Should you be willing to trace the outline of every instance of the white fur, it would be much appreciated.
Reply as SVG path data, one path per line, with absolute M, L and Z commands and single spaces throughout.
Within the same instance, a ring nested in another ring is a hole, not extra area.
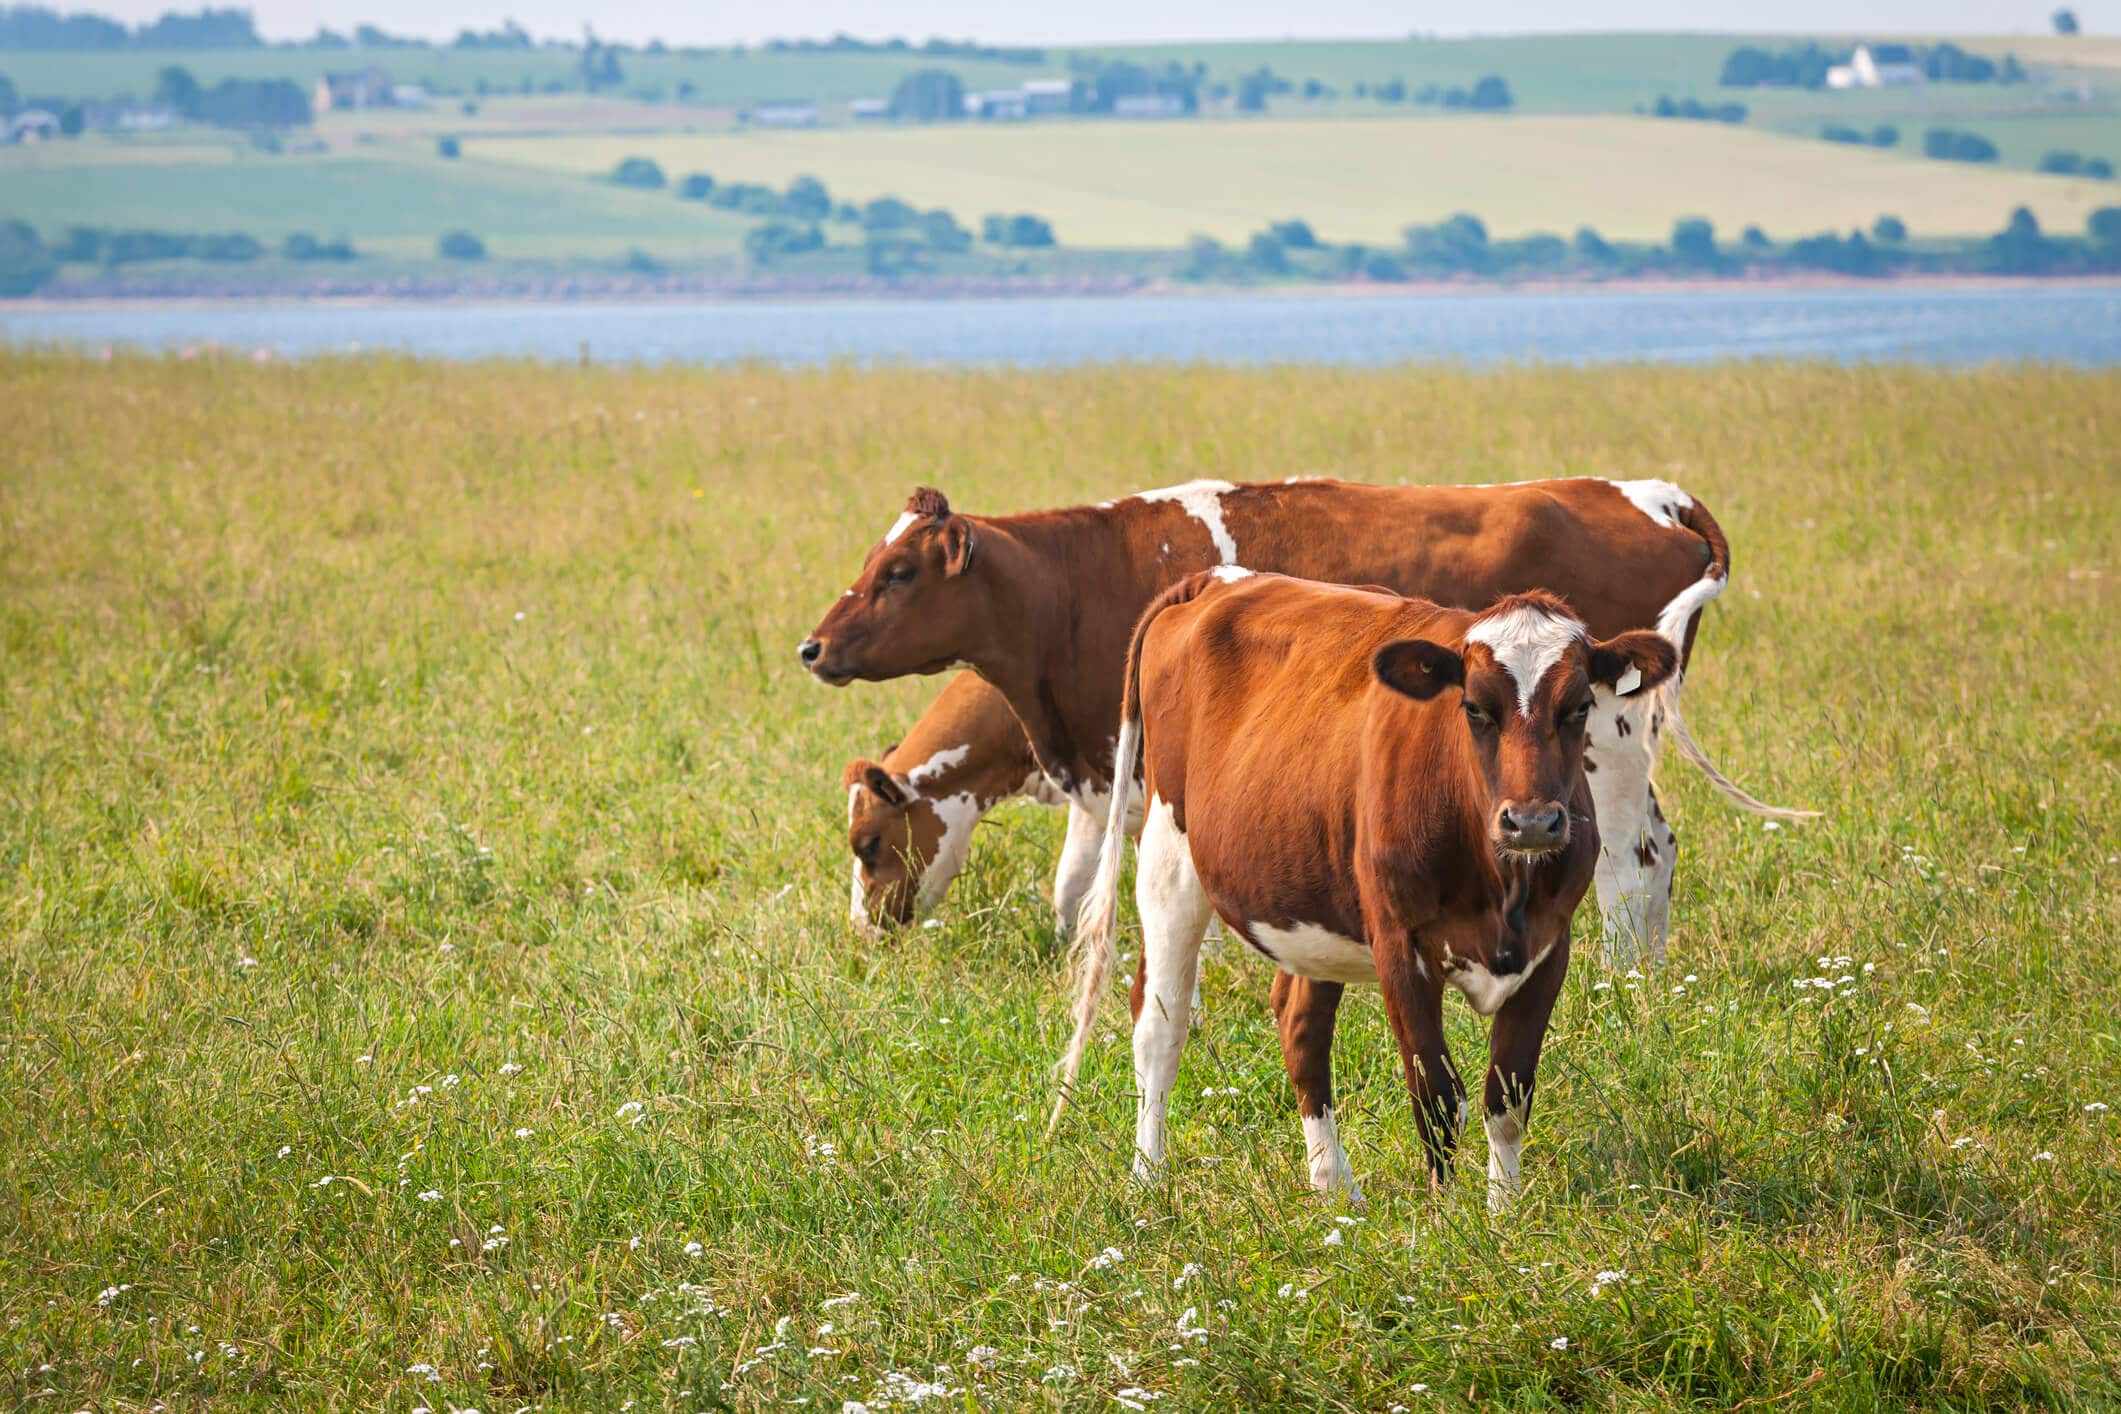
M 908 771 L 903 778 L 906 784 L 914 788 L 916 792 L 923 783 L 940 776 L 946 771 L 962 762 L 969 756 L 970 746 L 966 744 L 940 750 L 924 762 Z
M 1354 1177 L 1350 1163 L 1340 1140 L 1332 1108 L 1327 1107 L 1320 1116 L 1302 1118 L 1311 1184 L 1320 1193 L 1345 1192 L 1351 1204 L 1361 1205 L 1364 1200 Z
M 849 920 L 858 928 L 867 929 L 872 926 L 866 907 L 866 896 L 862 873 L 862 861 L 858 857 L 852 861 L 852 879 Z M 851 828 L 862 787 L 859 782 L 849 787 L 848 817 Z
M 1311 923 L 1296 922 L 1286 929 L 1262 922 L 1250 922 L 1242 931 L 1283 970 L 1312 979 L 1345 983 L 1374 984 L 1378 981 L 1374 960 L 1367 946 Z
M 1488 1179 L 1488 1205 L 1491 1212 L 1500 1212 L 1512 1205 L 1521 1187 L 1520 1164 L 1526 1128 L 1525 1108 L 1521 1102 L 1498 1114 L 1485 1116 L 1485 1125 L 1489 1146 Z
M 1138 1179 L 1151 1180 L 1160 1172 L 1165 1154 L 1165 1117 L 1190 1025 L 1190 999 L 1196 985 L 1199 951 L 1210 908 L 1184 836 L 1168 803 L 1153 798 L 1147 807 L 1137 859 L 1137 904 L 1143 926 L 1144 999 L 1133 1037 L 1138 1106 L 1134 1170 Z
M 1674 484 L 1660 479 L 1641 479 L 1625 481 L 1608 481 L 1646 516 L 1661 528 L 1675 528 L 1679 522 L 1679 516 L 1694 506 L 1693 498 Z
M 1236 565 L 1238 558 L 1238 549 L 1222 518 L 1221 496 L 1236 489 L 1233 483 L 1221 480 L 1201 479 L 1171 487 L 1138 493 L 1135 499 L 1147 502 L 1175 501 L 1207 529 L 1224 565 Z
M 1073 930 L 1082 903 L 1094 879 L 1105 831 L 1104 816 L 1071 802 L 1069 806 L 1066 833 L 1054 880 L 1054 904 L 1059 932 L 1064 935 Z
M 1659 852 L 1655 867 L 1645 869 L 1637 856 L 1638 847 L 1654 825 L 1650 812 L 1650 785 L 1654 763 L 1650 727 L 1654 706 L 1646 694 L 1621 699 L 1602 686 L 1593 685 L 1594 706 L 1588 729 L 1586 759 L 1598 768 L 1587 774 L 1601 844 L 1594 877 L 1604 934 L 1602 950 L 1605 964 L 1616 971 L 1663 960 L 1670 907 L 1672 849 L 1667 841 L 1653 840 Z M 1617 727 L 1624 720 L 1632 730 L 1623 737 Z
M 1529 718 L 1532 698 L 1540 681 L 1573 644 L 1586 638 L 1581 624 L 1532 607 L 1519 607 L 1502 614 L 1479 619 L 1468 632 L 1467 641 L 1487 645 L 1499 665 L 1509 672 L 1517 685 L 1520 713 Z
M 974 828 L 986 811 L 973 792 L 962 792 L 951 796 L 926 800 L 942 821 L 945 830 L 917 888 L 915 906 L 917 912 L 925 914 L 939 902 L 965 864 Z
M 1246 568 L 1232 564 L 1226 564 L 1215 567 L 1211 572 L 1215 578 L 1225 583 L 1234 583 L 1244 578 L 1252 576 L 1254 572 Z
M 1476 1013 L 1483 1016 L 1492 1016 L 1520 989 L 1557 945 L 1550 943 L 1548 947 L 1530 958 L 1522 970 L 1513 974 L 1495 974 L 1478 962 L 1467 961 L 1456 965 L 1447 961 L 1445 980 L 1460 990 Z
M 914 512 L 904 511 L 894 522 L 883 538 L 882 543 L 887 546 L 895 543 L 919 518 Z

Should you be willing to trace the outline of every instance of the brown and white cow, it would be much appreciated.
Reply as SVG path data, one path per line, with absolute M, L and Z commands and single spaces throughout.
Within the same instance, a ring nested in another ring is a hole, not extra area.
M 1008 700 L 1046 777 L 1101 821 L 1106 812 L 1122 666 L 1134 622 L 1159 591 L 1194 571 L 1230 564 L 1340 584 L 1372 583 L 1458 607 L 1478 607 L 1506 594 L 1544 588 L 1564 595 L 1595 633 L 1611 635 L 1677 614 L 1677 638 L 1690 646 L 1699 610 L 1726 582 L 1729 548 L 1708 510 L 1669 482 L 1578 479 L 1477 487 L 1378 487 L 1322 479 L 1245 486 L 1205 480 L 1093 506 L 993 517 L 956 513 L 941 492 L 922 488 L 867 557 L 860 575 L 800 647 L 803 664 L 833 686 L 969 665 Z M 1623 698 L 1601 691 L 1590 729 L 1593 789 L 1606 843 L 1596 875 L 1613 960 L 1623 965 L 1643 951 L 1662 958 L 1675 841 L 1649 785 L 1660 726 L 1738 804 L 1775 814 L 1722 778 L 1691 743 L 1677 714 L 1676 677 L 1662 692 Z
M 853 857 L 849 919 L 859 927 L 903 925 L 931 911 L 965 864 L 975 824 L 999 803 L 1022 794 L 1043 804 L 1069 807 L 1069 824 L 1053 890 L 1058 917 L 1070 927 L 1097 863 L 1105 823 L 1055 790 L 1038 769 L 1024 732 L 1001 695 L 971 672 L 957 674 L 901 742 L 886 750 L 880 762 L 860 758 L 848 764 L 841 783 L 848 789 L 848 838 Z
M 1632 631 L 1598 642 L 1560 599 L 1538 592 L 1507 597 L 1480 612 L 1228 568 L 1189 577 L 1156 599 L 1142 619 L 1126 664 L 1115 770 L 1131 780 L 1138 756 L 1147 803 L 1136 874 L 1145 966 L 1135 991 L 1136 1175 L 1151 1178 L 1164 1161 L 1166 1112 L 1188 1030 L 1202 924 L 1211 912 L 1279 969 L 1273 994 L 1287 1068 L 1297 1090 L 1315 1185 L 1360 1199 L 1332 1118 L 1329 1049 L 1344 983 L 1380 985 L 1434 1178 L 1446 1173 L 1466 1092 L 1446 1048 L 1441 1009 L 1446 985 L 1494 1020 L 1483 1104 L 1490 1147 L 1489 1205 L 1500 1208 L 1514 1194 L 1540 1048 L 1568 964 L 1571 918 L 1596 869 L 1600 834 L 1582 762 L 1598 688 L 1627 698 L 1654 690 L 1676 670 L 1680 644 L 1655 631 Z M 1057 1124 L 1094 1023 L 1115 940 L 1123 822 L 1114 819 L 1077 934 L 1076 1024 L 1053 1117 Z

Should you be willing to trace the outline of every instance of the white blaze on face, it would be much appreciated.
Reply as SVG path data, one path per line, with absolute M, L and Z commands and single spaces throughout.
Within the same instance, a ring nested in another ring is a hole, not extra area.
M 1498 663 L 1515 680 L 1521 714 L 1529 718 L 1533 694 L 1544 677 L 1572 645 L 1585 637 L 1581 624 L 1532 607 L 1521 607 L 1477 621 L 1467 635 L 1467 641 L 1487 646 Z
M 1236 489 L 1234 484 L 1226 481 L 1204 479 L 1166 488 L 1139 493 L 1134 499 L 1150 503 L 1174 501 L 1206 528 L 1224 565 L 1236 565 L 1239 550 L 1223 519 L 1221 501 L 1224 495 Z
M 1693 498 L 1674 484 L 1660 479 L 1642 479 L 1626 481 L 1608 481 L 1645 515 L 1661 528 L 1676 528 L 1683 513 L 1694 506 Z
M 895 543 L 919 518 L 914 512 L 907 511 L 901 513 L 882 539 L 882 543 L 887 546 Z

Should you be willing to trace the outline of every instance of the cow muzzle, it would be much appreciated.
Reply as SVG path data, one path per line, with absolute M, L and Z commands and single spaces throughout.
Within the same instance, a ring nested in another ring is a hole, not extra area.
M 1568 812 L 1562 804 L 1555 802 L 1513 802 L 1504 802 L 1497 812 L 1494 822 L 1495 839 L 1502 849 L 1513 854 L 1533 856 L 1545 855 L 1565 847 L 1569 839 Z
M 803 665 L 814 677 L 831 686 L 843 686 L 852 681 L 853 675 L 835 671 L 826 663 L 827 641 L 813 636 L 805 640 L 798 646 L 798 657 Z

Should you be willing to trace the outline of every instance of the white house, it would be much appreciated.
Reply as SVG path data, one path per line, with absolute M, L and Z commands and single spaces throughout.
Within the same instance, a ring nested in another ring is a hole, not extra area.
M 1926 82 L 1926 76 L 1910 47 L 1902 44 L 1857 45 L 1850 64 L 1830 68 L 1827 75 L 1828 87 L 1836 89 L 1865 88 L 1916 85 Z
M 886 100 L 877 98 L 861 98 L 850 101 L 849 112 L 851 118 L 857 121 L 881 121 L 888 118 L 890 113 L 889 105 Z
M 1184 100 L 1179 95 L 1164 93 L 1146 93 L 1120 96 L 1115 98 L 1112 111 L 1115 116 L 1127 118 L 1175 118 L 1185 116 Z
M 966 116 L 992 121 L 1013 121 L 1025 119 L 1029 114 L 1025 95 L 1019 90 L 996 90 L 969 94 L 964 99 Z
M 1063 78 L 1027 80 L 1020 86 L 1026 115 L 1037 115 L 1068 112 L 1072 106 L 1073 81 Z

